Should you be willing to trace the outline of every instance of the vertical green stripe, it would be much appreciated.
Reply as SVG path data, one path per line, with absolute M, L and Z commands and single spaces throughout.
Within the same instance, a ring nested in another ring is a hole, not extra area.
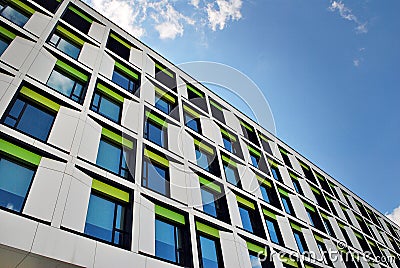
M 69 6 L 69 10 L 70 10 L 85 20 L 91 24 L 93 21 L 93 19 L 88 16 L 81 11 L 76 8 L 72 6 Z
M 88 76 L 85 74 L 77 70 L 70 66 L 66 63 L 62 62 L 61 60 L 57 60 L 56 65 L 57 66 L 64 71 L 75 78 L 81 81 L 86 82 L 88 81 Z
M 219 230 L 215 228 L 209 226 L 200 222 L 196 222 L 196 227 L 197 231 L 207 234 L 216 238 L 218 238 L 220 237 L 219 232 Z
M 20 94 L 52 110 L 56 112 L 58 112 L 61 106 L 55 102 L 33 91 L 25 86 L 23 86 L 20 91 Z
M 0 139 L 0 151 L 17 158 L 29 163 L 34 164 L 32 165 L 38 166 L 40 162 L 42 157 L 39 155 L 25 149 L 14 144 L 3 139 Z
M 121 136 L 105 128 L 102 128 L 102 135 L 117 143 L 122 145 L 130 149 L 133 149 L 133 143 L 132 141 Z
M 110 37 L 117 41 L 121 44 L 129 49 L 131 49 L 132 45 L 129 44 L 121 38 L 115 34 L 114 33 L 110 33 Z
M 168 168 L 169 166 L 169 161 L 165 158 L 161 156 L 160 156 L 153 152 L 148 150 L 149 149 L 145 149 L 144 151 L 144 155 L 153 161 L 154 161 L 159 164 L 163 166 Z
M 105 194 L 106 195 L 128 203 L 129 201 L 130 196 L 129 193 L 107 184 L 95 179 L 93 179 L 92 182 L 92 189 L 94 189 Z
M 162 217 L 166 218 L 180 224 L 184 224 L 183 225 L 186 223 L 185 218 L 185 216 L 181 214 L 163 207 L 158 205 L 155 205 L 155 214 Z
M 134 79 L 137 80 L 139 79 L 139 75 L 135 72 L 127 68 L 127 67 L 116 61 L 115 62 L 115 67 L 122 72 Z

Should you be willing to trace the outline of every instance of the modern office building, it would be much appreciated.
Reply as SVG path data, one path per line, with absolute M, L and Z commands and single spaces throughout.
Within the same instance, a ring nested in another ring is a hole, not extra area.
M 0 267 L 114 267 L 201 267 L 205 268 L 292 267 L 400 267 L 400 229 L 371 206 L 305 158 L 158 54 L 80 1 L 58 0 L 0 1 Z M 301 258 L 310 252 L 315 253 L 309 258 Z

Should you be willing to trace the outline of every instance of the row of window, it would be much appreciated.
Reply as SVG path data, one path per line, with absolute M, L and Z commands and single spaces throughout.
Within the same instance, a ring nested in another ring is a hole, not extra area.
M 131 244 L 132 216 L 132 193 L 101 181 L 95 178 L 92 183 L 92 189 L 89 201 L 84 232 L 86 236 L 127 249 L 129 249 Z M 0 146 L 4 154 L 0 158 L 0 206 L 11 211 L 21 212 L 22 210 L 38 165 L 40 161 L 35 154 L 4 140 L 0 140 Z M 155 257 L 184 266 L 191 266 L 191 251 L 189 229 L 186 223 L 187 217 L 182 214 L 161 206 L 156 205 L 155 230 Z M 202 267 L 223 267 L 223 263 L 218 232 L 215 228 L 196 222 L 198 232 L 197 241 L 199 249 L 199 257 Z M 264 236 L 260 223 L 262 219 L 254 204 L 240 196 L 236 196 L 243 227 L 246 231 Z M 264 208 L 263 213 L 270 240 L 274 243 L 284 246 L 278 215 Z M 303 234 L 304 228 L 291 221 L 292 233 L 301 254 L 308 250 L 306 240 Z M 354 233 L 364 251 L 372 252 L 378 257 L 383 257 L 382 253 L 378 246 L 358 233 Z M 323 256 L 323 260 L 326 265 L 332 266 L 331 260 L 325 255 L 327 251 L 324 239 L 315 234 L 315 240 Z M 220 186 L 201 177 L 202 190 L 207 193 L 211 189 L 216 192 L 221 192 Z M 271 262 L 262 263 L 255 252 L 250 251 L 250 258 L 254 267 L 273 267 Z M 205 213 L 214 214 L 222 207 L 220 202 L 218 206 L 204 204 Z M 344 226 L 339 224 L 347 243 L 351 246 L 351 240 Z M 346 267 L 359 267 L 356 261 L 345 261 Z M 333 232 L 328 220 L 324 222 L 328 233 Z M 310 215 L 314 211 L 312 207 L 305 204 Z M 318 221 L 313 216 L 309 215 L 311 222 Z M 21 158 L 30 154 L 30 158 Z M 151 152 L 146 154 L 151 158 Z
M 38 94 L 24 86 L 20 92 L 19 96 L 10 108 L 8 114 L 4 119 L 4 123 L 9 126 L 41 140 L 46 140 L 49 134 L 57 112 L 59 105 L 48 99 L 41 97 L 41 104 L 37 102 Z M 134 147 L 122 149 L 119 143 L 117 143 L 103 135 L 99 145 L 98 155 L 96 163 L 97 165 L 123 177 L 128 179 L 132 179 L 126 163 L 126 153 Z M 143 167 L 143 186 L 165 195 L 169 196 L 169 171 L 167 166 L 157 165 L 157 162 L 149 170 L 150 162 L 145 161 Z M 284 190 L 279 189 L 279 197 L 272 186 L 271 182 L 265 181 L 260 184 L 260 189 L 264 200 L 279 209 L 282 209 L 278 197 L 281 201 L 284 209 L 288 214 L 295 216 L 290 200 Z M 145 138 L 146 138 L 161 146 L 165 145 L 166 137 L 164 124 L 166 123 L 150 112 L 146 112 L 147 119 L 145 125 Z M 199 142 L 196 145 L 196 150 L 197 164 L 205 170 L 217 175 L 214 170 L 219 170 L 218 162 L 213 160 L 214 154 L 213 149 Z M 233 161 L 226 156 L 222 154 L 222 161 L 227 181 L 236 186 L 241 187 L 240 181 L 237 168 L 237 163 Z M 93 100 L 92 109 L 101 107 L 100 103 L 104 103 L 102 95 L 106 91 L 100 83 L 97 87 L 103 90 L 98 94 L 96 93 Z M 311 187 L 319 205 L 329 211 L 326 200 L 321 197 L 320 191 Z M 217 215 L 215 207 L 222 206 L 217 203 L 207 206 L 204 210 L 209 212 L 213 211 L 212 216 L 227 219 L 222 212 Z M 273 176 L 276 180 L 281 181 L 281 177 L 275 163 L 271 161 L 271 169 Z M 376 237 L 369 229 L 361 218 L 356 217 L 364 233 Z M 219 200 L 215 193 L 208 193 L 202 188 L 202 195 L 204 199 L 209 199 L 212 195 L 214 200 Z M 296 176 L 291 175 L 294 186 L 297 192 L 301 193 L 301 187 Z M 333 213 L 337 215 L 336 210 L 333 206 L 331 201 L 329 203 Z M 351 222 L 345 209 L 344 214 L 351 225 Z M 395 245 L 395 249 L 398 250 L 396 243 L 391 243 Z M 115 95 L 114 99 L 119 99 Z

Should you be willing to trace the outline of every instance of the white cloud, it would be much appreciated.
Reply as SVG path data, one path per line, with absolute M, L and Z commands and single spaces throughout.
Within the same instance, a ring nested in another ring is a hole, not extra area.
M 358 67 L 360 64 L 360 60 L 358 59 L 354 59 L 353 61 L 353 65 L 356 67 Z
M 385 216 L 394 222 L 399 226 L 400 226 L 400 206 L 396 208 L 390 213 L 385 213 Z
M 190 4 L 194 6 L 195 8 L 199 8 L 200 0 L 190 0 Z
M 160 39 L 175 39 L 177 35 L 182 36 L 184 32 L 184 24 L 193 25 L 195 24 L 195 21 L 179 12 L 170 4 L 168 0 L 164 0 L 157 3 L 149 4 L 155 11 L 150 15 L 156 23 L 155 29 L 158 31 Z
M 90 5 L 100 13 L 133 35 L 138 38 L 142 37 L 145 33 L 145 29 L 141 26 L 141 22 L 146 13 L 146 6 L 141 3 L 146 1 L 134 1 L 112 0 L 86 0 Z
M 207 4 L 207 11 L 209 24 L 212 30 L 216 32 L 217 26 L 222 31 L 225 27 L 227 21 L 231 20 L 235 21 L 241 19 L 242 16 L 241 11 L 242 4 L 242 0 L 217 0 L 215 6 L 215 2 Z
M 368 31 L 367 27 L 367 23 L 361 23 L 357 17 L 352 13 L 352 10 L 345 6 L 345 4 L 341 1 L 339 1 L 331 0 L 331 4 L 329 8 L 329 10 L 333 12 L 338 11 L 340 16 L 344 19 L 350 21 L 354 22 L 356 25 L 355 29 L 357 33 L 367 33 Z
M 209 27 L 214 31 L 218 29 L 223 30 L 229 21 L 239 20 L 242 16 L 241 14 L 242 0 L 219 0 L 215 1 L 207 0 L 188 0 L 183 3 L 176 0 L 84 0 L 100 13 L 136 37 L 139 38 L 149 32 L 151 25 L 158 33 L 160 39 L 174 39 L 179 36 L 183 36 L 184 32 L 187 27 L 192 27 L 197 31 L 201 33 Z M 179 5 L 179 10 L 175 7 Z

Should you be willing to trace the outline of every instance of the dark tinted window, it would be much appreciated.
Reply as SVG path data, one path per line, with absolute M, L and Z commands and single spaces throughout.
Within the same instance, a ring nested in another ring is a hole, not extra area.
M 69 6 L 69 7 L 65 12 L 62 17 L 62 19 L 77 29 L 86 34 L 88 33 L 90 28 L 93 21 L 93 19 L 82 11 L 76 7 L 72 6 Z
M 4 120 L 5 124 L 22 132 L 26 134 L 34 137 L 42 141 L 46 141 L 48 137 L 53 124 L 55 119 L 55 114 L 52 112 L 38 105 L 24 99 L 18 98 L 14 103 L 11 108 Z

